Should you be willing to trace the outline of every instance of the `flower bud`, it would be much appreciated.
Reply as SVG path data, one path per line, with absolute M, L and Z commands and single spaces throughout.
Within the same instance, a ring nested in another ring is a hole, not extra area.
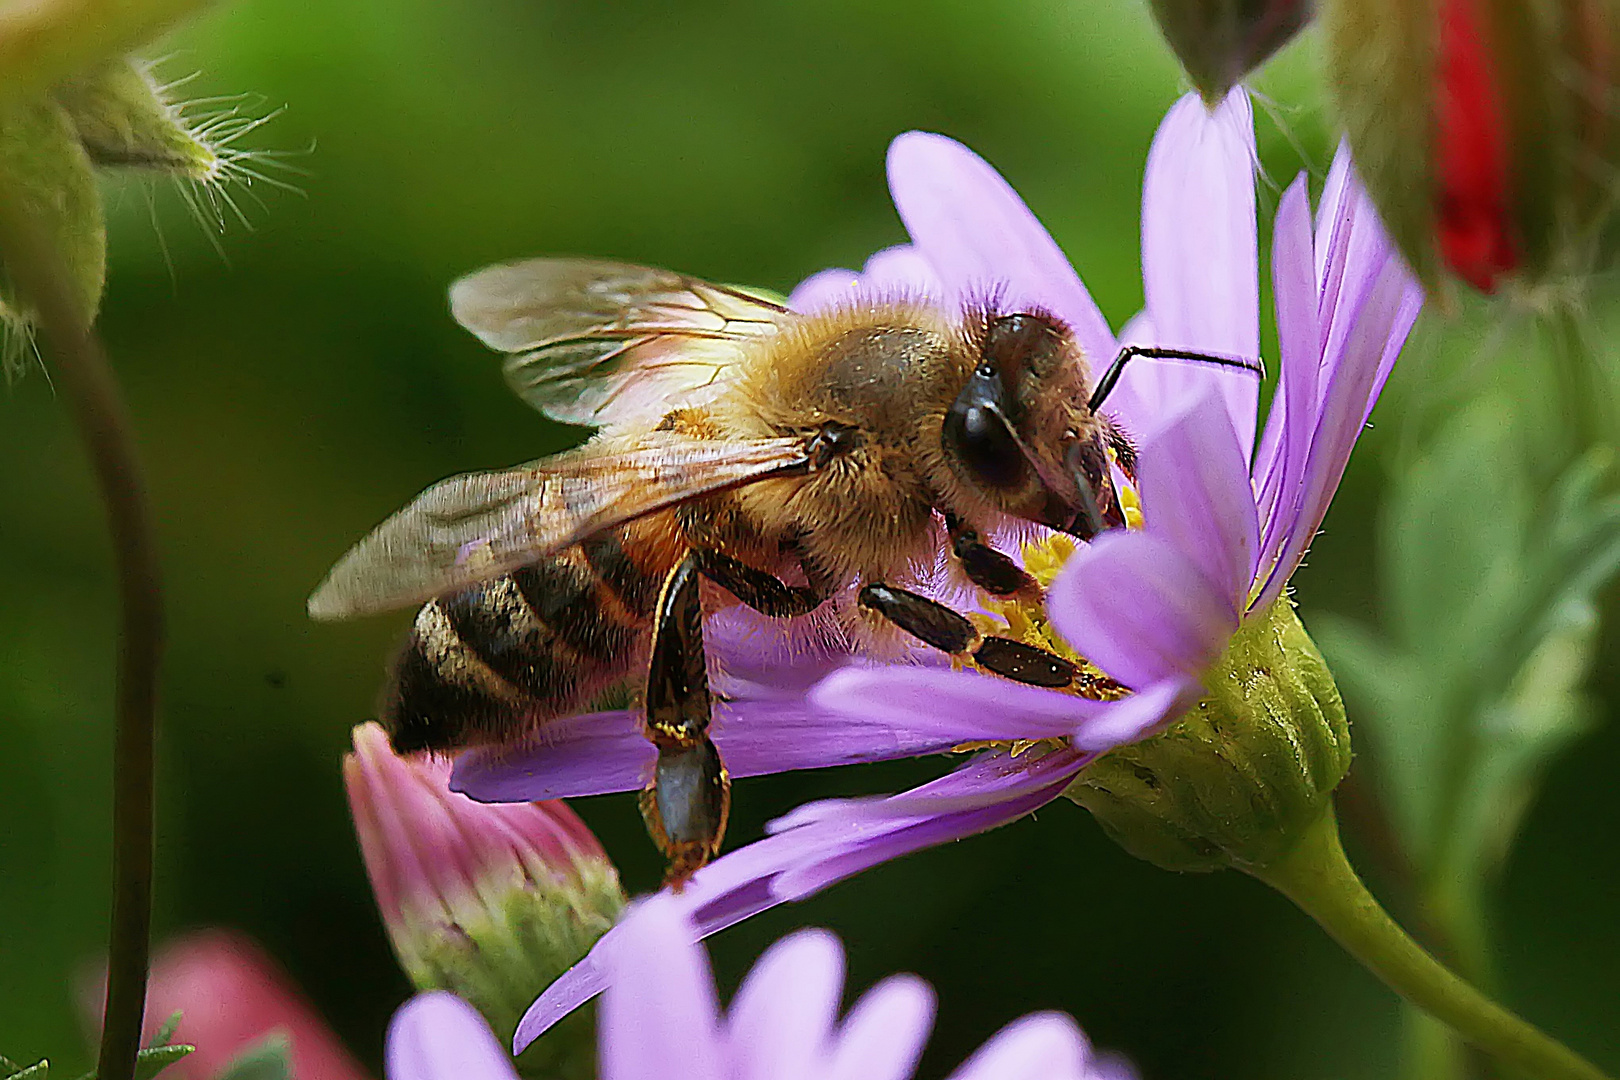
M 31 218 L 49 241 L 67 269 L 87 317 L 93 315 L 99 305 L 105 272 L 105 232 L 101 203 L 91 163 L 66 112 L 47 98 L 0 101 L 0 190 Z M 4 267 L 4 253 L 0 251 L 0 320 L 7 331 L 26 333 L 35 316 L 32 310 L 16 293 Z
M 1348 769 L 1351 758 L 1349 730 L 1341 698 L 1323 658 L 1297 618 L 1290 600 L 1284 597 L 1244 621 L 1223 656 L 1204 676 L 1209 693 L 1187 714 L 1156 736 L 1109 752 L 1082 771 L 1065 794 L 1092 812 L 1108 833 L 1132 854 L 1166 869 L 1182 871 L 1261 868 L 1291 849 L 1328 808 L 1332 792 Z
M 222 164 L 218 152 L 185 122 L 180 106 L 170 102 L 146 68 L 129 59 L 116 59 L 57 86 L 51 95 L 69 118 L 90 160 L 97 166 L 152 169 L 199 181 L 215 179 Z
M 160 1073 L 165 1080 L 208 1080 L 222 1076 L 233 1063 L 274 1039 L 285 1040 L 291 1076 L 338 1080 L 366 1080 L 367 1075 L 279 965 L 253 941 L 238 932 L 209 928 L 166 943 L 153 958 L 145 1011 L 144 1036 L 150 1045 L 166 1028 L 166 1021 L 178 1014 L 180 1022 L 166 1033 L 169 1040 L 194 1045 L 193 1052 Z M 80 989 L 80 1004 L 92 1027 L 99 1031 L 105 988 L 105 972 L 96 981 L 88 980 Z
M 1322 0 L 1329 59 L 1329 83 L 1365 183 L 1407 260 L 1426 285 L 1435 285 L 1442 266 L 1484 292 L 1495 292 L 1509 277 L 1535 283 L 1599 270 L 1612 212 L 1612 177 L 1620 160 L 1620 126 L 1612 107 L 1620 66 L 1620 11 L 1612 0 Z
M 1152 0 L 1151 6 L 1158 26 L 1204 101 L 1213 108 L 1245 76 L 1260 65 L 1296 35 L 1310 17 L 1313 5 L 1311 0 Z
M 449 790 L 450 762 L 438 758 L 396 756 L 381 726 L 369 722 L 354 729 L 354 751 L 344 762 L 345 782 L 365 864 L 394 949 L 408 977 L 421 990 L 448 989 L 475 1005 L 508 1044 L 520 1017 L 539 992 L 580 959 L 613 924 L 626 901 L 613 866 L 585 824 L 561 801 L 489 805 Z M 589 1014 L 582 1012 L 526 1051 L 518 1065 L 524 1074 L 569 1077 L 594 1075 L 594 1035 Z

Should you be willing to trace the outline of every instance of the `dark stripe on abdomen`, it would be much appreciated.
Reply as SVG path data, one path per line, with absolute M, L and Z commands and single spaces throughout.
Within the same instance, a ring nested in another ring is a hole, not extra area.
M 445 598 L 439 602 L 464 647 L 476 655 L 494 675 L 540 703 L 571 701 L 584 673 L 579 662 L 553 641 L 512 579 L 502 578 Z
M 661 583 L 646 575 L 626 552 L 616 536 L 610 533 L 603 533 L 589 538 L 580 544 L 580 549 L 596 578 L 610 590 L 630 614 L 641 619 L 649 618 L 652 614 Z

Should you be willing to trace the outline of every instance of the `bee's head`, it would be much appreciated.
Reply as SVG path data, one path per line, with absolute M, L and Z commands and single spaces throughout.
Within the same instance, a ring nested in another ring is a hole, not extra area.
M 1005 513 L 1088 539 L 1105 527 L 1123 523 L 1104 439 L 1106 428 L 1088 409 L 1085 365 L 1071 331 L 1061 321 L 1042 311 L 1007 314 L 984 313 L 969 319 L 968 341 L 976 366 L 944 419 L 942 434 L 945 455 L 957 477 Z

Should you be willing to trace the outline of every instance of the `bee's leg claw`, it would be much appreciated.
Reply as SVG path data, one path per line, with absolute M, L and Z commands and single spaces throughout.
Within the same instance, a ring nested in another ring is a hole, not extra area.
M 646 695 L 646 734 L 659 750 L 653 783 L 641 796 L 641 807 L 649 832 L 670 863 L 665 882 L 678 887 L 719 851 L 729 812 L 729 777 L 708 733 L 711 704 L 703 645 L 698 556 L 689 553 L 666 578 L 658 600 Z
M 876 612 L 925 643 L 959 658 L 971 660 L 984 669 L 1025 684 L 1053 688 L 1069 687 L 1083 673 L 1077 665 L 1046 650 L 1004 637 L 981 635 L 966 617 L 935 601 L 904 589 L 874 583 L 863 586 L 858 595 L 860 606 Z
M 1008 556 L 983 542 L 977 532 L 953 515 L 946 515 L 946 522 L 953 553 L 969 579 L 982 590 L 997 597 L 1013 597 L 1039 603 L 1044 594 L 1034 578 Z

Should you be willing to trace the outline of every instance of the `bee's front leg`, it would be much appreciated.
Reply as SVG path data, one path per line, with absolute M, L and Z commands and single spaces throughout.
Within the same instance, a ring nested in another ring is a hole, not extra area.
M 993 596 L 1004 597 L 1016 596 L 1032 603 L 1040 603 L 1044 595 L 1037 581 L 1007 555 L 986 544 L 972 528 L 953 514 L 947 514 L 945 519 L 954 555 L 973 584 Z
M 650 834 L 669 862 L 664 883 L 676 889 L 719 852 L 729 813 L 729 776 L 707 732 L 712 711 L 702 633 L 702 614 L 699 593 L 700 558 L 696 552 L 687 554 L 665 579 L 657 603 L 645 701 L 645 733 L 659 750 L 653 782 L 641 795 L 640 806 Z
M 963 660 L 972 660 L 977 666 L 1018 682 L 1041 687 L 1062 688 L 1070 686 L 1083 674 L 1077 665 L 1049 651 L 1004 637 L 982 635 L 966 617 L 935 601 L 910 591 L 878 583 L 862 586 L 857 600 L 863 608 L 874 611 L 925 643 Z

